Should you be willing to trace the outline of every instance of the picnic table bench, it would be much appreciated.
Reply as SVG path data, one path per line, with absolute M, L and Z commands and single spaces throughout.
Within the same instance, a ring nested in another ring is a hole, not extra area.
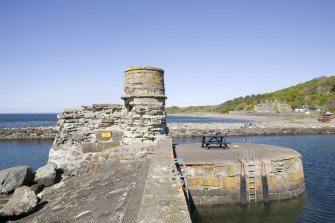
M 222 148 L 228 148 L 227 143 L 224 136 L 203 136 L 202 141 L 202 147 L 205 147 L 205 144 L 208 149 L 209 149 L 211 145 L 215 145 L 220 147 L 220 148 L 224 147 Z

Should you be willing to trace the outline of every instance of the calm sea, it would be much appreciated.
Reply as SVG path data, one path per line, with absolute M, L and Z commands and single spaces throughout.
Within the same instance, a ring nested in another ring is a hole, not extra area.
M 22 165 L 26 165 L 30 166 L 35 170 L 42 166 L 43 166 L 47 163 L 49 151 L 52 145 L 53 141 L 49 140 L 0 140 L 0 170 L 16 166 Z
M 0 114 L 0 127 L 9 127 L 32 126 L 48 126 L 55 125 L 57 121 L 57 114 Z M 249 123 L 253 121 L 235 119 L 229 119 L 213 117 L 214 118 L 208 117 L 204 117 L 182 116 L 167 116 L 167 123 Z
M 57 120 L 57 114 L 0 114 L 0 127 L 9 127 L 30 126 L 46 126 L 55 125 Z
M 305 174 L 306 190 L 305 195 L 293 200 L 278 202 L 273 202 L 267 207 L 262 206 L 250 208 L 251 207 L 243 208 L 239 206 L 221 206 L 197 208 L 192 215 L 194 223 L 257 223 L 264 222 L 277 223 L 289 223 L 297 222 L 310 223 L 319 222 L 326 223 L 335 222 L 335 136 L 329 135 L 322 135 L 318 136 L 286 136 L 252 137 L 254 143 L 262 143 L 276 145 L 295 149 L 303 155 L 303 162 Z M 40 141 L 36 140 L 20 141 L 0 141 L 0 170 L 14 166 L 21 165 L 28 165 L 36 169 L 47 162 L 49 150 L 53 141 Z M 39 118 L 38 115 L 27 115 L 28 119 L 24 118 L 25 115 L 9 115 L 12 122 L 0 115 L 0 126 L 8 126 L 10 127 L 26 125 L 49 125 L 56 122 L 56 114 L 46 114 Z M 167 118 L 169 123 L 192 122 L 228 122 L 225 120 L 212 120 L 208 121 L 209 118 L 192 117 L 191 122 L 189 117 L 184 117 L 172 116 Z M 201 138 L 193 138 L 191 139 L 175 139 L 173 143 L 198 143 Z M 243 142 L 244 138 L 240 137 L 231 137 L 230 142 Z

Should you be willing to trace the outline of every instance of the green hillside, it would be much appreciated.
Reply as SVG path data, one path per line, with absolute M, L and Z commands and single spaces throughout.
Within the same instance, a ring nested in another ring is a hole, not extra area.
M 330 77 L 321 77 L 287 88 L 273 92 L 264 94 L 250 95 L 229 100 L 219 105 L 209 106 L 193 106 L 181 108 L 176 106 L 171 107 L 167 108 L 167 112 L 171 114 L 176 113 L 208 112 L 217 112 L 224 113 L 235 110 L 252 110 L 256 104 L 267 100 L 272 101 L 276 99 L 280 101 L 284 101 L 284 100 L 292 106 L 292 110 L 304 104 L 313 104 L 320 105 L 328 110 L 335 111 L 335 76 Z

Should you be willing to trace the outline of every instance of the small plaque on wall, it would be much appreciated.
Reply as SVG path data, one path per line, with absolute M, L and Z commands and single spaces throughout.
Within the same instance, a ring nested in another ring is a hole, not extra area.
M 110 132 L 102 132 L 101 135 L 102 138 L 111 138 L 112 137 L 112 133 Z

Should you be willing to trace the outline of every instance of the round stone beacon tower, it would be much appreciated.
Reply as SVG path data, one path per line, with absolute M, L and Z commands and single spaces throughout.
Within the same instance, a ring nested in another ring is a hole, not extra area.
M 124 85 L 125 95 L 122 99 L 124 100 L 127 113 L 125 117 L 126 130 L 123 133 L 123 143 L 139 143 L 154 142 L 158 139 L 166 136 L 167 132 L 165 105 L 165 100 L 168 98 L 165 96 L 164 75 L 164 70 L 157 68 L 144 66 L 146 67 L 134 67 L 128 68 L 125 72 L 125 87 Z

